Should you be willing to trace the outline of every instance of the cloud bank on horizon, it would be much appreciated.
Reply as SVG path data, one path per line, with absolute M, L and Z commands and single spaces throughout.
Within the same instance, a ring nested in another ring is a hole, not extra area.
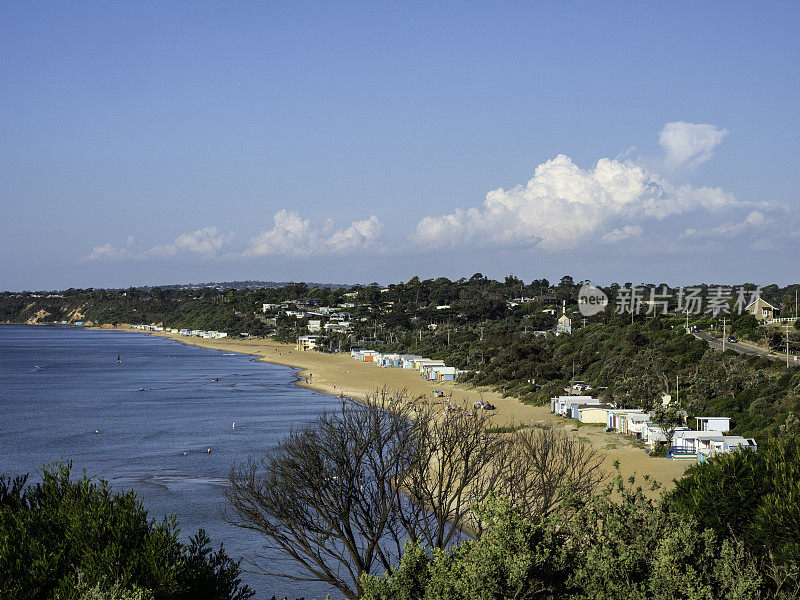
M 770 249 L 770 245 L 757 237 L 769 226 L 784 228 L 787 238 L 800 238 L 800 229 L 792 218 L 778 219 L 770 214 L 788 209 L 775 203 L 741 201 L 721 188 L 674 183 L 657 171 L 678 177 L 712 158 L 716 148 L 730 132 L 712 125 L 678 121 L 665 124 L 657 140 L 665 155 L 657 160 L 600 158 L 590 169 L 580 168 L 568 155 L 560 154 L 536 167 L 533 177 L 525 184 L 507 190 L 500 188 L 488 192 L 482 205 L 457 209 L 447 214 L 423 217 L 397 250 L 408 252 L 431 252 L 442 249 L 477 248 L 524 248 L 552 252 L 569 252 L 588 245 L 619 246 L 641 240 L 650 226 L 659 225 L 651 235 L 674 252 L 702 241 L 707 249 L 723 239 L 746 238 L 751 249 Z M 105 244 L 94 248 L 85 260 L 115 260 L 184 257 L 240 259 L 274 256 L 298 258 L 353 255 L 366 250 L 385 251 L 384 226 L 375 214 L 336 230 L 331 219 L 318 227 L 295 211 L 281 210 L 274 214 L 272 227 L 253 237 L 246 248 L 230 248 L 234 233 L 220 233 L 214 225 L 178 236 L 174 242 L 136 252 L 131 236 L 124 245 Z M 700 218 L 714 219 L 720 224 L 698 228 L 694 222 Z M 679 231 L 667 235 L 660 224 L 669 220 Z M 741 219 L 734 214 L 743 211 L 749 213 Z
M 322 228 L 315 228 L 309 219 L 304 219 L 295 211 L 282 210 L 274 215 L 274 227 L 261 233 L 252 239 L 250 247 L 243 251 L 241 256 L 250 257 L 281 255 L 286 256 L 305 257 L 331 254 L 342 255 L 369 248 L 375 248 L 382 234 L 383 226 L 375 215 L 363 220 L 354 221 L 346 229 L 334 230 L 333 221 L 329 219 Z

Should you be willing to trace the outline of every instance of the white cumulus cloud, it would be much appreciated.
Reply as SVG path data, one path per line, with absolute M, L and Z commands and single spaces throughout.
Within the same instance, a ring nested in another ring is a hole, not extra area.
M 621 228 L 618 228 L 606 234 L 602 237 L 602 241 L 609 244 L 617 244 L 629 239 L 642 237 L 643 231 L 643 227 L 636 225 L 626 225 Z
M 280 255 L 300 258 L 330 254 L 346 254 L 362 249 L 376 247 L 383 230 L 382 225 L 376 216 L 352 222 L 346 229 L 335 230 L 332 221 L 328 220 L 323 227 L 315 227 L 309 219 L 304 219 L 295 211 L 280 210 L 273 216 L 274 226 L 252 239 L 250 247 L 242 254 L 249 257 Z
M 591 169 L 582 169 L 567 156 L 562 154 L 538 166 L 528 183 L 508 190 L 502 188 L 488 192 L 482 207 L 459 209 L 450 214 L 424 217 L 417 225 L 414 241 L 430 248 L 454 247 L 470 244 L 493 246 L 525 245 L 550 250 L 570 249 L 591 240 L 601 238 L 603 233 L 618 228 L 624 234 L 626 225 L 636 226 L 646 220 L 659 220 L 697 210 L 714 212 L 739 204 L 733 196 L 719 188 L 675 185 L 633 161 L 602 158 Z M 626 236 L 630 237 L 639 230 L 629 229 Z
M 129 258 L 133 255 L 129 249 L 124 247 L 113 245 L 115 244 L 107 243 L 100 246 L 95 246 L 85 260 L 94 261 L 114 261 Z
M 682 167 L 693 168 L 711 158 L 715 149 L 729 132 L 709 124 L 698 124 L 679 121 L 666 124 L 661 131 L 659 137 L 659 144 L 665 152 L 665 166 L 670 169 L 676 169 Z
M 174 256 L 182 253 L 198 255 L 205 257 L 215 257 L 222 247 L 233 238 L 233 233 L 222 233 L 214 226 L 202 228 L 190 233 L 185 233 L 178 236 L 172 244 L 156 245 L 144 253 L 149 256 Z
M 91 261 L 98 260 L 115 261 L 127 259 L 144 259 L 158 257 L 173 257 L 179 255 L 193 255 L 208 258 L 217 256 L 224 246 L 234 237 L 233 233 L 226 234 L 219 232 L 215 226 L 199 229 L 190 233 L 180 234 L 172 244 L 158 244 L 145 251 L 139 252 L 134 251 L 135 240 L 133 236 L 127 236 L 126 246 L 116 245 L 109 243 L 95 247 L 85 259 Z
M 679 237 L 685 238 L 704 239 L 714 239 L 735 238 L 749 232 L 763 230 L 771 221 L 760 211 L 751 211 L 745 219 L 739 222 L 726 222 L 714 227 L 701 229 L 689 228 Z

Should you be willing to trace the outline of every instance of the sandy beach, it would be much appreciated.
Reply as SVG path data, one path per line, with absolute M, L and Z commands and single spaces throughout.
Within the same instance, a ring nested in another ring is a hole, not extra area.
M 404 389 L 412 396 L 429 395 L 434 390 L 444 390 L 454 401 L 469 404 L 478 399 L 488 400 L 497 407 L 494 416 L 496 425 L 539 423 L 550 423 L 557 427 L 577 428 L 575 434 L 593 445 L 604 456 L 606 471 L 613 472 L 613 463 L 618 462 L 621 474 L 625 477 L 635 474 L 639 476 L 648 475 L 669 489 L 674 479 L 681 477 L 693 461 L 677 461 L 665 458 L 652 458 L 629 437 L 603 431 L 602 426 L 581 424 L 550 414 L 549 407 L 525 405 L 512 397 L 503 398 L 500 393 L 453 382 L 432 382 L 424 380 L 414 371 L 394 368 L 381 368 L 372 363 L 364 363 L 353 360 L 348 353 L 334 354 L 297 350 L 293 345 L 280 343 L 266 339 L 204 339 L 159 332 L 150 334 L 171 339 L 183 343 L 226 352 L 244 353 L 258 356 L 260 361 L 293 367 L 299 370 L 297 385 L 334 395 L 341 393 L 354 397 L 360 397 L 377 388 Z M 119 331 L 134 331 L 126 328 L 113 328 Z

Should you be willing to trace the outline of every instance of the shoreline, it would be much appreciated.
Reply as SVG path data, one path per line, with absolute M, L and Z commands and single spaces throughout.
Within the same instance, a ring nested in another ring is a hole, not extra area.
M 395 368 L 382 368 L 373 363 L 363 363 L 353 360 L 349 353 L 329 354 L 318 352 L 297 350 L 294 345 L 263 338 L 252 339 L 216 339 L 192 338 L 164 332 L 143 332 L 123 327 L 93 327 L 85 329 L 96 331 L 119 331 L 145 334 L 203 348 L 258 357 L 256 361 L 291 367 L 297 370 L 295 385 L 333 396 L 340 394 L 353 397 L 360 397 L 377 388 L 405 389 L 413 397 L 430 394 L 434 390 L 443 390 L 457 402 L 469 404 L 480 399 L 488 400 L 498 408 L 494 413 L 494 424 L 498 426 L 535 423 L 550 424 L 557 428 L 570 429 L 579 438 L 590 443 L 604 458 L 603 468 L 609 475 L 614 472 L 614 463 L 618 460 L 620 473 L 626 479 L 634 473 L 640 478 L 646 475 L 659 482 L 663 489 L 672 489 L 674 479 L 679 479 L 690 465 L 685 461 L 651 457 L 628 436 L 605 432 L 601 426 L 585 425 L 553 415 L 547 406 L 534 406 L 521 403 L 515 397 L 504 397 L 499 392 L 477 388 L 454 382 L 433 382 L 422 379 L 415 371 Z M 660 490 L 651 494 L 659 495 Z

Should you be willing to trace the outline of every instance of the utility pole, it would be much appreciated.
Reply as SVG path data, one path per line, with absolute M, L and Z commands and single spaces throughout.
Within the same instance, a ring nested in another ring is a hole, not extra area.
M 571 383 L 570 393 L 571 395 L 574 391 L 574 385 L 575 367 L 575 363 L 573 358 L 572 365 L 572 378 Z
M 786 333 L 786 363 L 787 369 L 789 366 L 789 325 L 785 325 Z
M 722 348 L 723 354 L 725 350 L 726 334 L 726 323 L 727 319 L 723 317 L 723 329 L 722 344 Z

